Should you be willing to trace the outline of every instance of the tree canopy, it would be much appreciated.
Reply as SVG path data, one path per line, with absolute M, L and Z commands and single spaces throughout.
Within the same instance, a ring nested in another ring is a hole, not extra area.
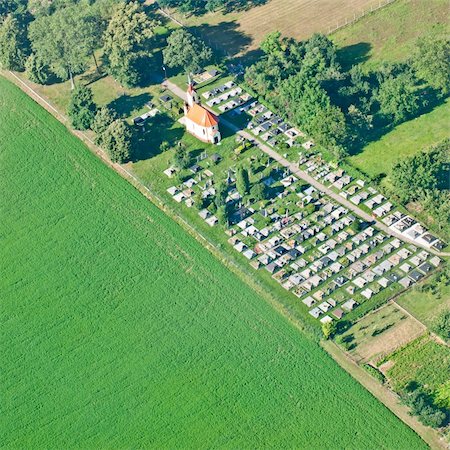
M 96 33 L 95 24 L 89 8 L 82 8 L 72 5 L 58 10 L 52 14 L 39 17 L 30 24 L 29 34 L 34 52 L 44 64 L 48 65 L 53 73 L 63 80 L 71 79 L 72 88 L 74 88 L 73 76 L 85 70 L 87 58 L 91 53 L 94 37 Z
M 171 33 L 167 40 L 167 45 L 163 50 L 163 54 L 164 64 L 171 68 L 181 68 L 187 73 L 195 72 L 210 61 L 212 57 L 212 50 L 204 44 L 204 42 L 194 36 L 183 28 L 179 28 Z
M 91 89 L 83 85 L 78 85 L 72 92 L 70 102 L 68 108 L 68 115 L 74 128 L 80 130 L 85 130 L 91 128 L 96 114 L 97 107 L 93 100 L 93 95 Z
M 153 35 L 153 30 L 156 23 L 151 19 L 137 2 L 132 2 L 128 3 L 124 2 L 117 6 L 104 34 L 104 53 L 109 73 L 120 83 L 125 86 L 136 86 L 140 81 L 143 72 L 139 70 L 139 61 L 149 55 L 151 50 L 151 43 L 150 39 Z

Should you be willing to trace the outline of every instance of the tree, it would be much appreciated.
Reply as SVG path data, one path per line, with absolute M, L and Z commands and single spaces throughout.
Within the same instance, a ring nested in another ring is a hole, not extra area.
M 267 54 L 276 56 L 281 54 L 284 50 L 281 40 L 281 33 L 277 30 L 266 35 L 260 45 L 262 51 Z
M 391 172 L 391 181 L 393 185 L 395 194 L 404 202 L 418 199 L 425 191 L 436 188 L 438 183 L 438 174 L 441 163 L 439 153 L 432 151 L 423 151 L 413 156 L 404 159 L 395 164 Z
M 104 142 L 104 133 L 113 122 L 117 119 L 117 115 L 115 111 L 111 109 L 106 106 L 104 106 L 98 109 L 92 124 L 92 129 L 95 134 L 95 143 L 102 147 Z
M 412 59 L 412 65 L 415 70 L 418 77 L 426 81 L 433 88 L 441 91 L 445 95 L 450 92 L 450 40 L 444 38 L 440 39 L 432 38 L 424 38 L 417 41 L 417 47 Z
M 183 169 L 187 168 L 190 162 L 190 159 L 184 143 L 180 141 L 176 146 L 174 155 L 173 160 L 173 166 L 178 169 Z
M 225 225 L 228 223 L 229 217 L 229 210 L 227 207 L 227 205 L 222 205 L 218 207 L 216 213 L 215 213 L 218 220 L 221 225 Z
M 83 85 L 78 85 L 72 92 L 70 101 L 67 112 L 74 128 L 80 130 L 85 130 L 91 128 L 96 114 L 97 107 L 93 100 L 93 95 L 91 89 Z
M 113 162 L 122 163 L 129 159 L 131 152 L 131 144 L 132 134 L 129 125 L 124 120 L 118 119 L 109 125 L 103 134 L 103 147 L 108 153 Z
M 310 129 L 314 134 L 315 139 L 318 144 L 331 147 L 340 145 L 347 139 L 347 129 L 345 117 L 341 110 L 336 106 L 329 105 L 325 108 L 319 109 L 311 121 Z
M 228 193 L 228 188 L 225 182 L 221 181 L 216 186 L 215 191 L 216 189 L 215 198 L 215 202 L 214 202 L 217 208 L 219 208 L 222 206 L 226 205 L 226 200 Z
M 28 0 L 0 0 L 0 23 L 2 19 L 10 14 L 17 13 L 21 14 L 26 12 Z
M 135 86 L 139 83 L 141 74 L 138 69 L 139 61 L 150 53 L 150 39 L 153 35 L 153 30 L 156 23 L 149 18 L 140 5 L 136 2 L 128 3 L 124 2 L 118 4 L 105 32 L 104 37 L 104 53 L 109 73 L 122 85 L 131 87 Z
M 20 24 L 18 19 L 9 14 L 0 24 L 0 67 L 7 70 L 23 71 L 25 67 L 25 64 L 28 52 L 28 44 L 26 36 L 26 28 Z
M 336 331 L 336 327 L 334 322 L 327 322 L 322 324 L 322 332 L 325 339 L 330 339 L 334 335 Z
M 183 28 L 179 28 L 171 33 L 167 40 L 167 45 L 163 50 L 163 54 L 164 64 L 171 68 L 183 68 L 186 73 L 196 72 L 204 65 L 210 61 L 212 57 L 212 50 L 204 44 L 204 42 L 194 36 Z
M 63 80 L 70 79 L 72 90 L 75 87 L 73 79 L 74 75 L 83 71 L 86 67 L 86 61 L 92 50 L 92 41 L 95 31 L 95 27 L 92 27 L 89 13 L 89 9 L 81 8 L 75 5 L 59 9 L 49 16 L 38 17 L 35 21 L 30 24 L 29 31 L 30 38 L 33 49 L 36 54 L 44 64 L 48 65 L 53 73 Z
M 239 167 L 236 173 L 236 187 L 239 193 L 242 197 L 249 193 L 250 187 L 249 175 L 247 169 L 242 167 Z
M 43 62 L 39 56 L 34 53 L 32 53 L 28 58 L 25 64 L 25 73 L 29 80 L 35 83 L 40 84 L 46 84 L 51 76 L 48 66 Z
M 250 191 L 250 195 L 256 200 L 254 201 L 261 201 L 266 199 L 267 197 L 267 186 L 262 182 L 258 182 L 260 183 L 256 183 L 251 187 Z
M 380 108 L 381 112 L 396 123 L 399 123 L 416 114 L 419 109 L 419 98 L 414 77 L 408 73 L 402 73 L 396 77 L 390 77 L 381 83 L 378 93 L 377 99 L 380 104 Z

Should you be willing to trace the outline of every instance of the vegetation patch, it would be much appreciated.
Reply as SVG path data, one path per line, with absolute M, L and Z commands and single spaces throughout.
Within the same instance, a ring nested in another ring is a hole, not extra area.
M 1 264 L 2 304 L 2 402 L 3 444 L 10 447 L 175 447 L 183 445 L 222 447 L 305 446 L 356 446 L 375 449 L 385 444 L 395 448 L 405 443 L 411 448 L 426 448 L 419 438 L 343 371 L 317 345 L 303 336 L 178 226 L 127 183 L 100 162 L 58 122 L 14 86 L 0 78 L 0 115 L 3 259 Z M 321 422 L 320 434 L 314 431 Z M 328 421 L 326 410 L 334 417 Z

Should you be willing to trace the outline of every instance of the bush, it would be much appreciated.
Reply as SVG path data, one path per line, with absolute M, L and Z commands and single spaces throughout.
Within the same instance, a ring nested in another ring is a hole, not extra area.
M 431 326 L 431 330 L 435 333 L 443 338 L 444 340 L 449 341 L 450 339 L 450 310 L 446 310 L 438 316 L 438 317 Z
M 384 375 L 380 370 L 373 366 L 369 364 L 363 364 L 362 366 L 367 372 L 381 383 L 384 384 L 386 381 L 386 379 Z

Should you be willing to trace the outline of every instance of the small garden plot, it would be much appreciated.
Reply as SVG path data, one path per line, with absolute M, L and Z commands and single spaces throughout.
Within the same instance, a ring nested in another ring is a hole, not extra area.
M 399 391 L 403 390 L 408 384 L 412 382 L 425 387 L 431 393 L 437 397 L 441 391 L 443 392 L 450 379 L 450 348 L 433 340 L 429 335 L 424 335 L 414 340 L 404 347 L 397 350 L 383 359 L 379 364 L 380 369 L 385 373 L 395 389 Z M 442 401 L 441 405 L 449 409 L 450 403 L 448 395 Z
M 398 348 L 405 345 L 424 333 L 425 329 L 421 324 L 403 312 L 394 304 L 387 304 L 376 311 L 365 316 L 349 328 L 346 332 L 341 335 L 337 336 L 336 341 L 346 350 L 350 352 L 357 362 L 375 364 L 394 351 Z

